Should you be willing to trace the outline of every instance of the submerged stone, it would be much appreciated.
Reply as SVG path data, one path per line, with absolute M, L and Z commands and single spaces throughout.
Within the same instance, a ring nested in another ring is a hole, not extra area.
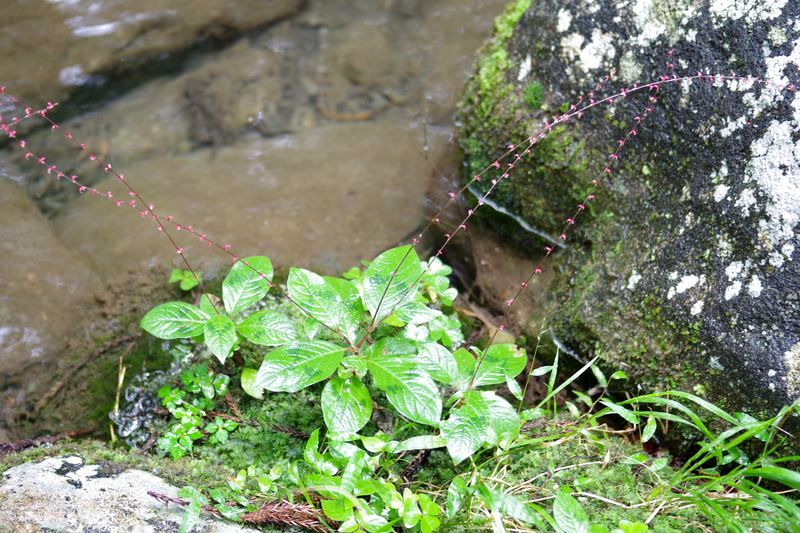
M 462 140 L 469 178 L 504 153 L 509 142 L 523 143 L 542 128 L 547 133 L 491 195 L 505 209 L 548 236 L 569 248 L 558 257 L 560 273 L 551 295 L 554 334 L 583 357 L 599 354 L 608 367 L 621 368 L 646 390 L 677 387 L 697 392 L 730 410 L 769 415 L 800 397 L 800 270 L 798 261 L 800 210 L 800 105 L 795 92 L 800 66 L 800 7 L 790 2 L 729 4 L 652 1 L 627 2 L 517 1 L 499 21 L 496 39 L 488 46 L 462 102 Z M 537 111 L 530 103 L 531 84 L 544 86 L 542 109 Z M 624 86 L 628 93 L 578 114 L 579 109 L 614 94 Z M 565 125 L 552 127 L 553 116 L 574 112 Z M 661 88 L 634 89 L 661 78 Z M 659 77 L 693 77 L 705 76 L 672 83 Z M 478 184 L 486 192 L 496 172 Z

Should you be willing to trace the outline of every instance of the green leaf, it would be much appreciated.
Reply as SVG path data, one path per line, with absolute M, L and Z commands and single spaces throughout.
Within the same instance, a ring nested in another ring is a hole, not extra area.
M 325 277 L 326 282 L 334 287 L 340 299 L 342 307 L 339 327 L 351 344 L 355 344 L 359 339 L 361 333 L 359 330 L 365 312 L 360 295 L 356 286 L 352 283 L 343 279 L 331 277 Z
M 540 529 L 544 529 L 543 525 L 533 506 L 524 502 L 516 496 L 490 488 L 482 483 L 477 488 L 478 496 L 493 510 L 501 514 L 501 515 L 526 524 L 534 524 Z
M 297 338 L 297 333 L 293 324 L 289 319 L 279 312 L 272 310 L 263 310 L 254 313 L 238 324 L 237 328 L 244 338 L 255 344 L 269 346 L 277 346 L 285 344 L 294 340 Z
M 180 282 L 183 278 L 183 271 L 180 269 L 173 269 L 170 274 L 169 283 L 175 283 Z
M 460 407 L 451 411 L 450 417 L 440 425 L 442 434 L 447 441 L 447 447 L 453 461 L 457 464 L 474 454 L 484 444 L 496 445 L 503 436 L 515 433 L 520 427 L 520 418 L 516 411 L 507 401 L 490 391 L 470 391 L 464 394 L 463 403 Z
M 200 298 L 199 307 L 205 313 L 210 316 L 214 316 L 218 312 L 217 310 L 221 300 L 220 298 L 212 294 L 202 294 Z
M 468 488 L 465 480 L 461 477 L 455 477 L 452 480 L 448 488 L 447 498 L 445 510 L 445 515 L 448 520 L 452 520 L 463 506 L 467 494 Z
M 392 447 L 392 451 L 396 453 L 412 450 L 434 449 L 444 447 L 447 445 L 446 439 L 437 435 L 422 435 L 420 436 L 412 437 L 398 443 Z
M 613 402 L 609 400 L 600 400 L 600 403 L 606 406 L 610 410 L 631 424 L 635 425 L 639 425 L 639 417 L 633 412 L 624 407 Z
M 412 296 L 412 287 L 423 273 L 417 254 L 411 246 L 403 246 L 388 250 L 379 255 L 369 266 L 366 271 L 363 283 L 363 299 L 366 307 L 370 312 L 377 323 L 389 315 L 404 298 Z
M 437 343 L 431 342 L 418 343 L 417 351 L 419 364 L 424 367 L 433 379 L 442 383 L 449 384 L 457 383 L 459 374 L 457 363 L 452 353 L 444 347 Z
M 204 327 L 205 344 L 209 349 L 218 359 L 223 364 L 232 351 L 233 347 L 237 340 L 236 329 L 234 324 L 228 316 L 217 315 L 207 320 Z
M 257 387 L 256 382 L 258 371 L 257 369 L 249 368 L 243 368 L 241 376 L 241 385 L 243 390 L 249 395 L 258 399 L 263 399 L 263 387 Z
M 523 371 L 527 362 L 525 352 L 513 344 L 494 344 L 486 349 L 475 376 L 474 386 L 480 386 L 494 384 L 504 383 L 507 378 L 513 378 Z
M 307 313 L 332 329 L 337 329 L 340 323 L 341 307 L 341 301 L 336 289 L 321 276 L 313 272 L 299 268 L 291 268 L 287 283 L 288 291 L 290 298 Z
M 563 487 L 556 498 L 553 507 L 553 515 L 557 525 L 560 530 L 567 533 L 588 533 L 590 525 L 588 516 L 586 512 L 577 500 L 569 494 L 567 487 Z
M 775 466 L 765 466 L 765 467 L 746 469 L 742 474 L 752 477 L 760 477 L 781 483 L 796 490 L 800 490 L 800 472 L 798 472 L 784 468 Z
M 651 415 L 648 419 L 644 429 L 642 433 L 641 440 L 644 443 L 649 441 L 653 436 L 657 428 L 657 424 L 656 419 Z
M 338 468 L 329 460 L 322 455 L 318 450 L 319 444 L 319 429 L 315 429 L 309 437 L 304 450 L 304 457 L 307 463 L 323 474 L 334 475 L 338 472 Z
M 237 262 L 233 267 L 223 282 L 222 292 L 225 309 L 231 314 L 239 312 L 260 300 L 267 294 L 273 274 L 273 268 L 269 259 L 262 256 L 253 256 Z
M 406 301 L 399 305 L 396 309 L 393 316 L 395 316 L 405 323 L 409 324 L 420 325 L 428 322 L 441 315 L 441 311 L 429 307 L 422 303 L 411 301 Z
M 310 385 L 326 379 L 335 371 L 344 355 L 344 348 L 325 341 L 296 341 L 278 348 L 267 354 L 258 372 L 254 386 L 276 392 L 297 392 Z
M 209 315 L 196 307 L 184 302 L 169 302 L 152 308 L 142 319 L 140 325 L 145 331 L 156 337 L 167 340 L 196 337 L 203 334 L 205 325 Z
M 523 392 L 519 384 L 516 379 L 507 377 L 506 382 L 507 387 L 514 398 L 521 401 L 523 397 Z
M 353 504 L 347 500 L 322 500 L 321 504 L 323 511 L 327 517 L 335 521 L 344 522 L 353 518 Z
M 463 348 L 458 348 L 453 354 L 453 356 L 456 361 L 459 379 L 458 380 L 459 387 L 464 387 L 468 385 L 474 374 L 476 363 L 474 356 L 467 350 Z
M 373 405 L 369 390 L 358 378 L 352 377 L 345 379 L 336 376 L 326 383 L 321 396 L 321 402 L 324 420 L 329 431 L 347 435 L 357 433 L 369 420 L 372 414 Z
M 414 356 L 376 356 L 368 359 L 368 366 L 377 387 L 384 391 L 388 400 L 400 414 L 413 421 L 434 426 L 438 425 L 441 416 L 442 406 L 440 393 L 429 374 L 416 364 Z
M 456 465 L 473 455 L 483 445 L 490 423 L 489 403 L 477 392 L 469 392 L 464 395 L 464 402 L 462 406 L 452 411 L 448 419 L 440 423 L 442 436 L 446 439 L 448 452 Z

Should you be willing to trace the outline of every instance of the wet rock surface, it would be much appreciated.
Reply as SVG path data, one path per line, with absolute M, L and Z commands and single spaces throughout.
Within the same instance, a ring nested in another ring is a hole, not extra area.
M 121 73 L 128 75 L 153 62 L 169 62 L 173 56 L 200 44 L 205 40 L 221 40 L 262 27 L 294 13 L 303 5 L 302 0 L 237 1 L 195 0 L 117 0 L 101 2 L 86 0 L 43 2 L 13 0 L 5 4 L 0 20 L 3 38 L 0 42 L 0 80 L 25 99 L 42 99 L 61 100 L 76 88 L 102 85 Z
M 773 82 L 769 85 L 745 81 L 694 81 L 663 87 L 654 105 L 644 91 L 591 111 L 552 132 L 493 197 L 528 224 L 556 237 L 591 189 L 592 178 L 600 180 L 596 199 L 569 234 L 568 249 L 559 256 L 559 274 L 552 298 L 554 332 L 585 357 L 599 353 L 609 367 L 621 368 L 648 390 L 679 387 L 700 393 L 729 409 L 769 415 L 800 396 L 800 264 L 798 260 L 800 209 L 800 101 L 789 84 L 797 84 L 800 65 L 800 9 L 792 2 L 751 3 L 593 2 L 517 2 L 517 14 L 486 52 L 463 101 L 463 140 L 470 176 L 499 156 L 508 142 L 521 142 L 545 121 L 594 88 L 586 101 L 611 94 L 595 84 L 610 72 L 616 72 L 612 87 L 630 87 L 673 74 L 692 75 L 698 72 L 760 76 Z M 621 150 L 619 162 L 610 161 L 611 174 L 603 173 L 611 154 L 649 104 L 654 108 Z
M 66 248 L 54 234 L 49 223 L 39 212 L 35 205 L 21 189 L 9 181 L 0 179 L 0 254 L 4 258 L 0 263 L 0 278 L 4 288 L 0 293 L 0 374 L 7 376 L 18 373 L 58 353 L 64 344 L 62 340 L 74 331 L 82 313 L 92 305 L 101 287 L 100 279 L 80 255 Z M 29 385 L 34 386 L 46 377 L 35 372 Z
M 148 490 L 176 498 L 178 489 L 152 474 L 138 470 L 120 470 L 108 464 L 88 464 L 80 456 L 64 456 L 25 464 L 6 470 L 0 478 L 0 531 L 28 532 L 41 531 L 118 531 L 164 532 L 177 531 L 182 520 L 183 510 L 176 506 L 167 506 L 148 495 Z M 209 533 L 227 533 L 256 531 L 204 517 L 190 531 Z

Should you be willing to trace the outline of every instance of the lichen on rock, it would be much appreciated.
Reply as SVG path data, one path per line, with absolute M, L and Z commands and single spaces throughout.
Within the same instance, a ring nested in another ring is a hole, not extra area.
M 462 139 L 468 179 L 505 151 L 506 144 L 521 142 L 548 119 L 594 88 L 598 100 L 620 86 L 630 87 L 666 76 L 702 73 L 761 77 L 770 83 L 746 79 L 688 81 L 664 85 L 652 110 L 623 148 L 610 174 L 602 175 L 603 163 L 647 107 L 646 94 L 631 94 L 555 129 L 498 189 L 494 200 L 528 225 L 550 233 L 564 222 L 595 179 L 600 179 L 596 203 L 570 234 L 568 249 L 558 257 L 560 275 L 551 296 L 552 326 L 557 336 L 581 355 L 599 354 L 607 366 L 624 368 L 636 383 L 651 389 L 674 387 L 702 391 L 728 409 L 769 414 L 798 397 L 796 351 L 800 336 L 800 267 L 797 256 L 800 207 L 800 101 L 790 84 L 797 84 L 800 67 L 800 8 L 791 2 L 665 2 L 661 0 L 568 2 L 544 0 L 531 4 L 519 18 L 510 37 L 506 31 L 488 46 L 462 101 Z M 540 112 L 525 105 L 527 86 L 534 81 L 544 86 L 545 94 Z M 491 93 L 481 81 L 488 61 L 497 66 Z M 612 82 L 595 85 L 611 72 Z

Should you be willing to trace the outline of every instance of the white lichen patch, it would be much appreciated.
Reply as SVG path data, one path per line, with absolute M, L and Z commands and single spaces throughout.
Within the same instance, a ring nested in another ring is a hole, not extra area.
M 570 27 L 572 22 L 572 14 L 566 9 L 561 8 L 558 13 L 557 28 L 558 33 L 563 33 L 567 31 Z
M 780 46 L 784 44 L 788 41 L 788 37 L 784 29 L 777 26 L 772 26 L 768 31 L 767 36 L 772 46 L 776 47 Z
M 727 301 L 738 295 L 741 291 L 742 285 L 740 281 L 736 281 L 726 288 L 724 295 L 724 299 Z
M 729 20 L 737 20 L 742 19 L 750 25 L 760 21 L 766 21 L 779 17 L 788 0 L 713 0 L 710 4 L 709 9 L 716 22 L 719 23 Z
M 727 195 L 730 188 L 729 186 L 722 184 L 718 184 L 714 191 L 714 200 L 717 202 L 721 202 Z
M 746 181 L 753 181 L 766 196 L 765 207 L 766 217 L 759 221 L 759 228 L 771 251 L 793 241 L 795 237 L 795 229 L 800 221 L 800 144 L 793 141 L 793 128 L 790 122 L 773 121 L 763 136 L 752 143 L 751 147 L 752 157 L 748 165 Z
M 800 343 L 796 343 L 791 349 L 784 353 L 784 362 L 786 370 L 786 376 L 787 390 L 790 396 L 795 397 L 800 394 Z
M 642 278 L 640 274 L 635 271 L 633 271 L 630 276 L 627 285 L 628 290 L 633 290 L 637 285 Z
M 725 269 L 725 273 L 729 281 L 734 280 L 742 271 L 745 265 L 740 261 L 734 261 L 729 264 Z
M 561 47 L 569 59 L 580 63 L 580 67 L 584 72 L 598 69 L 603 66 L 606 61 L 613 59 L 616 55 L 616 50 L 613 44 L 616 38 L 611 34 L 602 32 L 600 29 L 596 28 L 592 32 L 591 39 L 587 42 L 583 35 L 576 33 L 569 34 L 561 39 Z
M 760 280 L 757 276 L 753 276 L 748 286 L 748 293 L 751 297 L 756 298 L 760 296 L 763 289 L 762 284 Z
M 683 276 L 681 280 L 676 287 L 676 293 L 680 294 L 687 291 L 687 290 L 696 286 L 700 282 L 700 278 L 695 275 L 690 275 L 686 276 Z
M 696 14 L 694 3 L 686 0 L 635 0 L 629 8 L 633 16 L 638 31 L 634 39 L 635 43 L 643 47 L 649 46 L 661 37 L 666 37 L 671 44 L 680 40 L 693 41 L 696 33 L 688 31 L 686 22 Z
M 532 69 L 532 59 L 531 55 L 527 55 L 523 61 L 521 62 L 517 79 L 518 81 L 522 81 L 526 79 L 530 73 Z
M 624 53 L 620 59 L 619 68 L 619 74 L 622 79 L 629 83 L 636 82 L 640 80 L 642 73 L 642 65 L 637 61 L 633 52 L 629 50 Z
M 693 316 L 699 315 L 702 311 L 704 306 L 704 300 L 699 300 L 693 304 L 690 310 L 690 314 Z
M 742 216 L 746 217 L 750 215 L 750 213 L 753 208 L 757 203 L 754 193 L 753 189 L 744 189 L 740 194 L 738 199 L 735 204 L 735 206 L 741 208 Z

